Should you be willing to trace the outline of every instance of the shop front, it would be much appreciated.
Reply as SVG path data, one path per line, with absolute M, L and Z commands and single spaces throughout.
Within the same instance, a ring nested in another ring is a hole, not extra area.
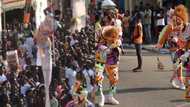
M 15 9 L 20 9 L 24 8 L 25 4 L 25 1 L 27 0 L 2 0 L 2 6 L 5 11 L 9 11 Z
M 2 0 L 1 3 L 1 19 L 3 24 L 1 25 L 4 29 L 5 22 L 6 24 L 11 23 L 15 23 L 13 22 L 17 21 L 21 22 L 23 20 L 23 16 L 24 12 L 25 2 L 27 0 Z

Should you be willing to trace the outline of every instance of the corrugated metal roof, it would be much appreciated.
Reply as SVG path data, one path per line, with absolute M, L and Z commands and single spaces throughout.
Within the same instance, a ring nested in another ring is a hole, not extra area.
M 25 4 L 25 1 L 27 0 L 3 0 L 2 2 L 2 6 L 3 10 L 8 11 L 15 9 L 22 8 L 24 8 Z

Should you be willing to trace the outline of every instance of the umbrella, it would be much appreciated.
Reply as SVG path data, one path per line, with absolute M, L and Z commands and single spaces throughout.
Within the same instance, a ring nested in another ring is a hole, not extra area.
M 103 4 L 101 5 L 103 9 L 114 8 L 116 7 L 116 4 L 111 0 L 105 0 L 101 3 Z

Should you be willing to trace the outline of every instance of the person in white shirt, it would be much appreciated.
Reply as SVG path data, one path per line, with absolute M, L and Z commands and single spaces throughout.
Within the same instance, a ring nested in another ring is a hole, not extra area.
M 0 84 L 1 84 L 7 80 L 7 78 L 4 73 L 5 72 L 5 68 L 3 64 L 1 64 L 0 67 Z
M 72 89 L 76 79 L 76 76 L 77 72 L 74 66 L 73 65 L 69 65 L 67 69 L 66 67 L 65 74 L 65 76 L 68 81 L 69 88 L 71 88 Z
M 170 7 L 167 12 L 167 24 L 173 23 L 172 22 L 172 17 L 174 13 L 174 9 Z
M 144 23 L 145 37 L 145 41 L 150 44 L 151 42 L 152 44 L 151 30 L 152 18 L 151 20 L 152 16 L 152 10 L 150 9 L 150 5 L 148 4 L 146 4 L 146 8 L 144 12 L 145 13 L 144 18 Z
M 157 16 L 156 14 L 157 18 L 156 25 L 156 34 L 155 36 L 154 34 L 155 38 L 154 42 L 157 42 L 158 40 L 158 38 L 159 34 L 165 25 L 164 12 L 163 8 L 162 10 L 161 8 L 158 14 L 157 12 Z
M 86 86 L 88 93 L 91 93 L 93 91 L 93 87 L 92 80 L 93 79 L 95 75 L 95 71 L 92 69 L 87 65 L 82 72 L 84 76 L 85 78 L 86 76 L 86 84 L 87 88 Z

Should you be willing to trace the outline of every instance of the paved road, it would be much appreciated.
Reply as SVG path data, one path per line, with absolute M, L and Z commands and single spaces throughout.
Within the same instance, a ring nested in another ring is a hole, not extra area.
M 169 82 L 170 77 L 172 73 L 171 70 L 172 68 L 170 60 L 170 56 L 166 55 L 162 55 L 145 51 L 143 51 L 143 64 L 144 62 L 143 68 L 143 72 L 141 72 L 135 73 L 130 70 L 136 67 L 136 61 L 135 50 L 131 49 L 127 51 L 127 55 L 121 57 L 120 68 L 120 78 L 118 86 L 118 93 L 116 97 L 120 101 L 120 105 L 117 106 L 107 105 L 104 107 L 175 107 L 182 104 L 186 103 L 184 100 L 184 92 L 180 90 L 174 89 L 172 89 L 171 85 Z M 156 59 L 158 55 L 165 66 L 165 70 L 163 71 L 158 71 L 157 68 L 157 61 Z M 109 81 L 105 80 L 105 84 Z

